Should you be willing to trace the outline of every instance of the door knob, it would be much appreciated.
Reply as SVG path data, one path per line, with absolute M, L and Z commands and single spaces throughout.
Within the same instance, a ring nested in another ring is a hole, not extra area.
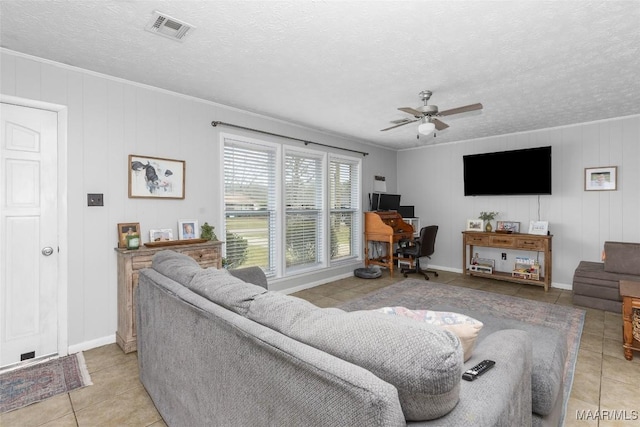
M 54 251 L 53 248 L 49 247 L 46 247 L 41 250 L 43 251 L 41 251 L 44 256 L 48 256 L 52 255 Z

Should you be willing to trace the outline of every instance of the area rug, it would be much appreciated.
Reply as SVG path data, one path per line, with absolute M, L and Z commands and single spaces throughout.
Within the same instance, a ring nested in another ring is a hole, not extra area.
M 564 415 L 571 390 L 577 357 L 584 321 L 585 311 L 572 307 L 557 305 L 457 286 L 415 279 L 407 279 L 366 295 L 362 298 L 347 302 L 338 307 L 347 311 L 366 310 L 384 307 L 402 306 L 411 309 L 427 309 L 439 311 L 454 311 L 481 318 L 483 314 L 507 319 L 511 319 L 530 324 L 546 326 L 566 334 L 568 353 L 564 374 L 564 407 L 561 413 Z
M 82 352 L 28 366 L 0 374 L 0 412 L 8 412 L 42 400 L 92 384 Z

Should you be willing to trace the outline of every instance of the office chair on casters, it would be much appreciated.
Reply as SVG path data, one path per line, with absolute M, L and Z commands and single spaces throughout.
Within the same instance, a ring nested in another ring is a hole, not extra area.
M 423 274 L 426 280 L 429 280 L 427 273 L 432 273 L 438 278 L 438 273 L 434 270 L 423 270 L 420 266 L 420 258 L 425 257 L 429 258 L 435 252 L 435 242 L 438 229 L 438 225 L 432 225 L 421 228 L 419 237 L 412 240 L 408 239 L 401 239 L 398 243 L 398 248 L 395 255 L 399 258 L 408 258 L 413 260 L 414 268 L 402 268 L 401 272 L 406 278 L 410 272 Z

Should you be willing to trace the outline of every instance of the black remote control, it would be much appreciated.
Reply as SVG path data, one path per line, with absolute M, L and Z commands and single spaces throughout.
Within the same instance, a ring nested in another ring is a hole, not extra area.
M 491 360 L 484 360 L 472 368 L 464 372 L 462 376 L 463 380 L 472 381 L 490 369 L 495 365 L 495 362 Z

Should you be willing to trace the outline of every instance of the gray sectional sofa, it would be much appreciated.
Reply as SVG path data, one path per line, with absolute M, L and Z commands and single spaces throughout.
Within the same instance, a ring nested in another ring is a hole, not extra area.
M 444 329 L 410 319 L 368 311 L 345 312 L 339 309 L 321 309 L 299 298 L 267 291 L 265 277 L 259 269 L 235 270 L 233 274 L 225 270 L 202 269 L 190 257 L 170 251 L 156 253 L 151 268 L 141 270 L 137 292 L 137 332 L 140 379 L 168 426 L 505 426 L 558 425 L 562 408 L 562 375 L 557 375 L 564 365 L 566 349 L 562 339 L 545 353 L 533 353 L 530 333 L 515 329 L 500 329 L 499 325 L 486 325 L 492 330 L 476 344 L 473 358 L 465 364 L 459 339 Z M 495 360 L 497 365 L 489 372 L 474 382 L 461 381 L 461 372 L 484 358 Z
M 640 243 L 606 241 L 604 245 L 604 262 L 581 261 L 574 273 L 572 289 L 573 293 L 572 300 L 574 304 L 618 313 L 622 313 L 622 300 L 619 289 L 619 280 L 640 281 Z

